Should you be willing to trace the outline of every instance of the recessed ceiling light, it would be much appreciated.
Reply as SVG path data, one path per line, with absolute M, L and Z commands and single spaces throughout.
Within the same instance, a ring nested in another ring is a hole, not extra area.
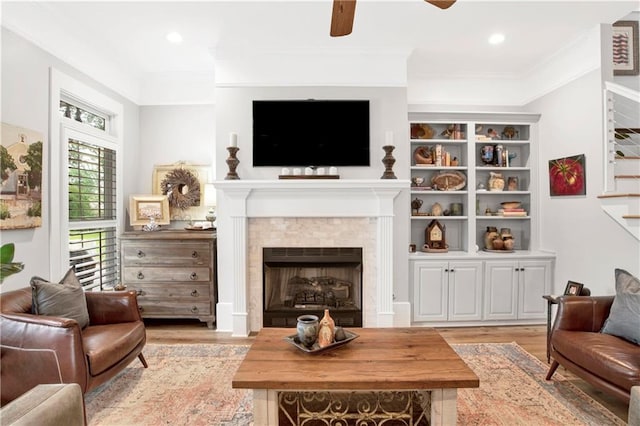
M 182 41 L 182 37 L 179 33 L 174 31 L 175 32 L 171 32 L 166 35 L 166 39 L 170 42 L 174 44 L 180 44 Z
M 490 44 L 496 45 L 501 43 L 504 42 L 505 38 L 506 37 L 502 34 L 500 33 L 496 33 L 492 35 L 491 35 L 488 40 Z

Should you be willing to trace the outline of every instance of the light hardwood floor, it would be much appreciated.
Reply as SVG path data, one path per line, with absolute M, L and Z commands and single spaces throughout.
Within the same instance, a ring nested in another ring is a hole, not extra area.
M 532 355 L 546 364 L 546 326 L 542 325 L 536 326 L 461 327 L 441 328 L 437 329 L 449 344 L 463 343 L 506 343 L 515 342 Z M 197 321 L 165 320 L 145 320 L 147 332 L 147 342 L 161 344 L 194 343 L 243 344 L 249 344 L 253 341 L 252 337 L 243 338 L 231 337 L 230 333 L 218 332 L 208 329 L 205 324 Z M 623 420 L 627 421 L 628 405 L 594 388 L 561 367 L 557 371 L 569 379 L 574 384 Z

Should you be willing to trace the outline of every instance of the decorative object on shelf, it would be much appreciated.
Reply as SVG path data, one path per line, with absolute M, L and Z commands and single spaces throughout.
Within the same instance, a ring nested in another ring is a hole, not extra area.
M 519 188 L 518 181 L 518 177 L 516 176 L 511 176 L 507 178 L 507 190 L 510 191 L 517 191 Z
M 416 244 L 412 243 L 409 246 L 409 253 L 414 253 L 416 252 L 416 248 L 417 248 Z
M 502 238 L 498 237 L 492 240 L 492 249 L 495 250 L 503 250 L 504 246 L 504 242 L 503 242 Z
M 450 165 L 453 167 L 455 167 L 459 165 L 459 161 L 457 157 L 454 156 L 453 159 L 451 159 Z
M 42 194 L 46 193 L 43 189 L 42 169 L 43 165 L 43 135 L 38 131 L 12 125 L 2 122 L 2 139 L 0 143 L 2 147 L 1 176 L 2 201 L 0 203 L 0 229 L 4 230 L 36 228 L 42 226 Z
M 493 164 L 497 166 L 498 167 L 502 167 L 505 165 L 504 158 L 504 150 L 503 145 L 499 144 L 494 146 L 494 159 Z
M 501 238 L 503 238 L 504 246 L 504 250 L 511 251 L 514 249 L 515 243 L 514 237 L 510 235 L 506 235 Z
M 579 296 L 584 286 L 584 284 L 579 283 L 571 281 L 568 281 L 568 282 L 565 289 L 564 294 L 565 295 Z
M 336 335 L 342 337 L 341 339 L 336 338 L 333 343 L 323 348 L 319 347 L 317 342 L 309 346 L 306 345 L 301 342 L 298 335 L 287 336 L 284 340 L 293 345 L 297 348 L 308 354 L 318 354 L 326 352 L 342 346 L 356 339 L 359 335 L 350 331 L 346 330 L 341 327 L 336 328 L 343 331 L 336 331 Z
M 496 227 L 492 226 L 487 226 L 486 231 L 484 237 L 484 245 L 486 249 L 493 249 L 493 240 L 499 237 L 499 234 Z
M 396 161 L 392 154 L 392 153 L 396 146 L 390 145 L 386 145 L 382 147 L 385 152 L 385 156 L 383 157 L 382 162 L 385 166 L 385 170 L 380 179 L 397 179 L 392 169 L 395 162 Z
M 201 195 L 199 178 L 188 170 L 181 168 L 177 168 L 168 172 L 160 184 L 161 193 L 167 196 L 170 207 L 185 210 L 191 207 L 200 205 L 200 199 Z
M 481 155 L 481 161 L 487 165 L 492 165 L 494 160 L 494 146 L 492 145 L 484 145 L 481 149 L 480 153 Z
M 431 213 L 431 216 L 442 216 L 443 214 L 443 209 L 441 205 L 437 202 L 432 205 L 430 213 Z
M 504 139 L 516 139 L 519 137 L 519 133 L 517 129 L 515 127 L 511 126 L 505 126 L 502 132 L 502 135 Z
M 412 210 L 412 214 L 415 215 L 419 215 L 419 211 L 421 207 L 423 204 L 423 200 L 420 199 L 416 197 L 411 203 Z
M 448 246 L 446 242 L 446 226 L 442 224 L 436 219 L 435 219 L 430 222 L 425 231 L 425 244 L 423 247 L 423 251 L 430 252 L 448 252 Z
M 418 146 L 414 151 L 414 160 L 416 165 L 422 164 L 425 165 L 433 165 L 434 163 L 432 155 L 431 148 L 423 145 L 424 146 Z
M 203 218 L 207 212 L 203 200 L 204 185 L 209 179 L 210 166 L 206 165 L 198 165 L 190 164 L 184 161 L 179 161 L 173 164 L 159 165 L 154 166 L 152 182 L 152 193 L 156 195 L 166 195 L 169 201 L 170 217 L 180 220 L 188 220 L 191 218 Z
M 297 337 L 300 343 L 309 348 L 313 346 L 317 339 L 319 328 L 319 318 L 315 315 L 302 315 L 297 318 Z
M 130 223 L 132 226 L 149 225 L 166 225 L 170 224 L 169 207 L 167 196 L 163 195 L 132 195 L 130 198 L 130 207 L 129 211 Z
M 460 190 L 464 188 L 466 184 L 466 177 L 463 172 L 457 171 L 444 171 L 434 175 L 431 179 L 431 184 L 439 190 L 446 190 L 451 191 Z
M 160 230 L 160 226 L 156 223 L 154 215 L 150 215 L 149 218 L 149 223 L 142 226 L 142 231 L 151 232 Z
M 229 153 L 229 157 L 225 160 L 229 168 L 229 171 L 226 176 L 224 180 L 238 180 L 240 179 L 236 171 L 237 166 L 238 166 L 240 161 L 237 159 L 236 155 L 239 150 L 238 147 L 231 146 L 226 148 Z
M 411 180 L 413 188 L 414 187 L 421 187 L 425 180 L 423 177 L 413 177 Z
M 462 216 L 463 214 L 463 204 L 461 203 L 451 203 L 450 208 L 450 212 L 451 216 Z
M 639 21 L 618 21 L 613 23 L 612 29 L 613 71 L 615 76 L 632 76 L 640 74 L 640 63 L 639 56 L 640 50 L 639 45 L 640 39 L 638 33 Z
M 411 133 L 411 139 L 431 139 L 434 137 L 435 133 L 434 129 L 428 124 L 412 123 L 410 127 Z
M 573 156 L 561 158 L 549 161 L 549 174 L 550 196 L 565 196 L 586 195 L 586 160 L 584 154 Z
M 490 172 L 490 176 L 488 181 L 488 185 L 489 191 L 503 191 L 505 185 L 505 181 L 503 176 L 502 173 L 498 172 Z

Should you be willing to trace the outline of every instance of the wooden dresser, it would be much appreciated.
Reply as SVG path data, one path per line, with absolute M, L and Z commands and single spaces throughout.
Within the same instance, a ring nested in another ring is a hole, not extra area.
M 195 318 L 207 323 L 208 328 L 213 328 L 217 298 L 216 271 L 216 233 L 208 231 L 163 230 L 154 232 L 126 232 L 121 235 L 121 280 L 128 290 L 135 290 L 138 295 L 138 303 L 144 318 Z

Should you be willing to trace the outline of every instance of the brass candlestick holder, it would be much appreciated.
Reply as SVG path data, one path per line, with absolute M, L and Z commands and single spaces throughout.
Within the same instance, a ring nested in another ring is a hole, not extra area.
M 236 154 L 240 149 L 237 147 L 226 147 L 229 152 L 229 157 L 225 160 L 229 168 L 229 171 L 226 176 L 224 180 L 238 180 L 240 179 L 236 171 L 236 169 L 240 161 L 237 159 Z
M 392 153 L 395 148 L 393 145 L 386 145 L 382 147 L 385 152 L 385 156 L 383 157 L 382 162 L 385 166 L 385 170 L 381 178 L 382 179 L 397 179 L 392 169 L 395 162 L 396 161 L 392 154 Z

